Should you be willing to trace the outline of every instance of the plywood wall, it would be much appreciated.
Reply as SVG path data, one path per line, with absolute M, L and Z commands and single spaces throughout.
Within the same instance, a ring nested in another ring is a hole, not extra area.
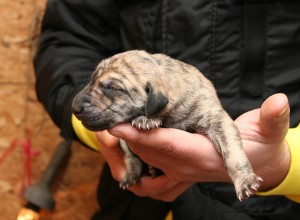
M 21 190 L 29 173 L 23 169 L 26 156 L 22 143 L 26 140 L 30 140 L 32 150 L 37 154 L 31 160 L 31 182 L 35 183 L 40 179 L 57 145 L 61 140 L 59 136 L 59 131 L 52 122 L 41 105 L 37 100 L 34 87 L 35 82 L 32 64 L 32 59 L 35 49 L 46 0 L 0 0 L 0 158 L 7 151 L 7 156 L 0 163 L 0 219 L 15 220 L 19 210 L 24 203 Z M 57 188 L 55 192 L 56 206 L 54 212 L 43 212 L 41 219 L 47 220 L 78 219 L 87 220 L 97 207 L 95 193 L 99 175 L 102 166 L 103 160 L 99 154 L 91 151 L 75 143 L 72 147 L 72 153 L 64 174 L 58 181 Z M 8 152 L 14 141 L 18 142 L 12 150 Z

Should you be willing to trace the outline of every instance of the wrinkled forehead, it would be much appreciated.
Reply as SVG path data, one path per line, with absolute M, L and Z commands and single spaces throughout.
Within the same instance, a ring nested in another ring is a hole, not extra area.
M 91 76 L 91 82 L 95 82 L 96 81 L 103 75 L 104 75 L 104 73 L 108 71 L 111 66 L 113 62 L 112 58 L 108 58 L 103 60 L 99 63 L 94 71 Z
M 92 79 L 90 80 L 94 81 L 105 80 L 109 78 L 121 78 L 125 79 L 129 76 L 136 75 L 144 75 L 152 71 L 155 67 L 153 60 L 151 58 L 139 56 L 124 56 L 117 59 L 103 60 L 96 68 L 92 75 Z

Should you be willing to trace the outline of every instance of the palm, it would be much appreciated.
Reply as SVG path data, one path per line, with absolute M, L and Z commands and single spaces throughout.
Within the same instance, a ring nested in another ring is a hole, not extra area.
M 269 189 L 273 187 L 285 177 L 285 170 L 280 177 L 278 174 L 278 182 L 267 178 L 274 178 L 272 172 L 277 169 L 287 168 L 289 159 L 288 148 L 284 140 L 289 126 L 289 109 L 286 97 L 280 94 L 278 94 L 266 100 L 262 106 L 262 108 L 250 111 L 242 115 L 235 121 L 240 131 L 244 148 L 250 161 L 253 165 L 254 170 L 264 178 L 265 180 L 263 189 Z M 275 185 L 269 184 L 271 181 Z

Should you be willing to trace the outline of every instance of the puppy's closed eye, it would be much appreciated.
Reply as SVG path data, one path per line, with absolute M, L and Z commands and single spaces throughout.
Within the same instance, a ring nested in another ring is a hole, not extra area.
M 117 93 L 122 92 L 127 92 L 123 89 L 117 84 L 112 80 L 106 80 L 100 83 L 100 87 L 105 96 L 106 96 L 110 99 L 113 100 Z
M 113 89 L 114 85 L 114 84 L 112 80 L 106 80 L 102 82 L 100 82 L 100 85 L 101 89 Z

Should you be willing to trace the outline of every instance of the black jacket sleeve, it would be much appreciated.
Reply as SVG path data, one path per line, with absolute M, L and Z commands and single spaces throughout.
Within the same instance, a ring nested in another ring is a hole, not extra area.
M 78 91 L 83 88 L 88 81 L 90 75 L 100 60 L 116 53 L 120 50 L 119 25 L 119 18 L 117 8 L 113 0 L 48 0 L 42 26 L 40 41 L 34 61 L 34 65 L 36 77 L 36 88 L 38 99 L 42 103 L 54 122 L 61 130 L 62 136 L 66 139 L 70 141 L 76 138 L 73 131 L 71 123 L 71 106 L 73 98 Z

